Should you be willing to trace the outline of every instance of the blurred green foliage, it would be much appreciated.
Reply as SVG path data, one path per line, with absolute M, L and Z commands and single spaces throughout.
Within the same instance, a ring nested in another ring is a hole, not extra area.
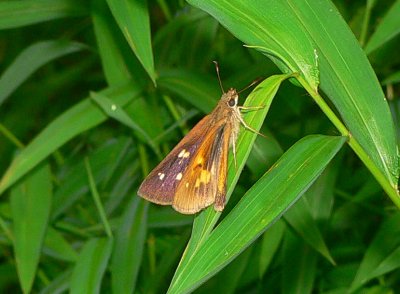
M 400 26 L 400 0 L 334 1 L 338 13 L 328 0 L 314 1 L 198 1 L 93 0 L 88 2 L 73 0 L 0 1 L 0 249 L 0 293 L 166 293 L 219 293 L 400 293 L 400 196 L 398 191 L 400 119 L 400 57 L 398 53 Z M 266 105 L 264 111 L 244 115 L 245 120 L 268 136 L 263 138 L 242 130 L 238 142 L 238 170 L 230 160 L 228 202 L 222 215 L 210 208 L 195 216 L 180 215 L 170 208 L 150 204 L 137 196 L 136 191 L 142 180 L 204 114 L 212 110 L 221 95 L 212 59 L 219 62 L 224 87 L 243 88 L 258 77 L 269 78 L 251 93 L 251 89 L 241 94 L 241 104 Z

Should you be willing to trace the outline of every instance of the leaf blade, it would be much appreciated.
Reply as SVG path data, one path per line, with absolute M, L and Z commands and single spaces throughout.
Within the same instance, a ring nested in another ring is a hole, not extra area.
M 43 242 L 49 219 L 52 195 L 52 189 L 50 168 L 48 164 L 43 164 L 31 173 L 11 191 L 11 201 L 12 213 L 14 224 L 14 249 L 19 279 L 24 293 L 30 293 L 38 265 Z
M 315 136 L 304 137 L 289 149 L 278 161 L 245 195 L 238 204 L 213 231 L 183 268 L 174 279 L 168 293 L 187 293 L 193 290 L 200 284 L 218 271 L 240 253 L 287 210 L 305 191 L 320 174 L 328 163 L 340 149 L 346 140 L 344 137 Z

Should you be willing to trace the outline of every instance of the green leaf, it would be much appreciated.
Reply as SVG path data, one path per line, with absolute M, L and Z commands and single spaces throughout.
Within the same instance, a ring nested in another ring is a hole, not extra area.
M 283 12 L 277 12 L 284 8 L 286 1 L 260 1 L 256 2 L 251 5 L 243 1 L 230 1 L 226 0 L 222 1 L 215 0 L 207 1 L 189 0 L 188 2 L 206 11 L 219 21 L 224 26 L 248 46 L 258 49 L 273 59 L 283 72 L 288 73 L 299 72 L 308 82 L 314 90 L 317 90 L 319 82 L 317 56 L 313 42 L 310 38 L 306 38 L 303 33 L 299 35 L 299 27 L 301 27 L 301 22 L 292 15 L 283 15 Z M 297 50 L 286 50 L 289 47 Z M 263 13 L 268 10 L 270 13 Z
M 0 194 L 2 194 L 5 190 L 58 148 L 74 137 L 83 132 L 100 124 L 108 118 L 96 105 L 93 105 L 90 99 L 86 99 L 72 107 L 59 116 L 52 122 L 39 134 L 32 141 L 13 161 L 0 181 Z M 130 85 L 126 85 L 128 86 L 111 88 L 101 91 L 116 103 L 123 106 L 132 101 L 133 99 L 138 97 L 140 90 Z
M 142 259 L 147 227 L 147 212 L 149 203 L 140 198 L 135 194 L 127 207 L 124 214 L 121 219 L 116 235 L 115 245 L 112 256 L 112 285 L 113 293 L 133 293 L 135 288 L 137 278 Z
M 117 26 L 106 2 L 101 0 L 92 1 L 92 8 L 91 10 L 95 35 L 106 81 L 111 86 L 119 85 L 122 81 L 129 81 L 139 86 L 144 86 L 147 81 L 147 74 L 138 60 L 131 50 L 120 31 L 118 26 Z
M 330 1 L 326 0 L 316 1 L 305 0 L 293 1 L 258 1 L 251 4 L 237 0 L 213 0 L 207 1 L 189 0 L 190 3 L 208 12 L 237 37 L 244 42 L 267 54 L 282 69 L 288 68 L 292 71 L 301 72 L 299 80 L 342 134 L 346 136 L 350 133 L 349 144 L 370 170 L 394 202 L 400 207 L 400 197 L 397 190 L 397 181 L 400 171 L 393 123 L 388 105 L 376 77 L 363 51 L 349 28 Z M 345 123 L 345 128 L 334 112 L 323 100 L 317 91 L 316 71 L 315 66 L 318 65 L 320 77 L 320 88 L 337 109 Z
M 42 164 L 25 177 L 22 181 L 11 190 L 11 203 L 14 233 L 14 249 L 17 269 L 21 287 L 24 293 L 30 293 L 38 265 L 43 241 L 48 223 L 50 211 L 52 195 L 51 173 L 48 164 Z
M 153 54 L 151 44 L 151 38 L 150 23 L 147 4 L 146 0 L 125 1 L 113 0 L 106 0 L 112 12 L 114 17 L 120 28 L 131 48 L 151 78 L 154 84 L 156 84 L 156 74 L 154 68 Z
M 304 138 L 290 148 L 278 161 L 243 197 L 237 205 L 222 221 L 213 231 L 186 263 L 179 267 L 170 286 L 169 293 L 188 293 L 217 272 L 232 260 L 246 248 L 273 223 L 300 197 L 322 172 L 325 167 L 345 143 L 346 138 L 340 137 L 319 136 L 315 135 Z
M 100 289 L 102 278 L 104 274 L 111 254 L 113 243 L 112 239 L 101 238 L 97 239 L 92 239 L 87 242 L 82 249 L 77 264 L 76 264 L 71 277 L 70 286 L 70 293 L 75 294 L 83 294 L 100 293 Z
M 42 66 L 62 56 L 82 50 L 87 47 L 76 42 L 53 40 L 50 41 L 42 41 L 31 45 L 22 51 L 14 61 L 3 73 L 0 78 L 0 105 L 25 81 L 36 71 Z
M 370 38 L 365 48 L 365 52 L 368 54 L 375 50 L 389 41 L 396 37 L 400 32 L 400 17 L 399 19 L 400 11 L 400 0 L 397 0 L 391 7 L 384 17 L 383 17 L 378 26 L 373 34 Z
M 67 0 L 25 0 L 23 1 L 4 1 L 0 2 L 0 29 L 6 29 L 15 28 L 60 18 L 80 16 L 87 14 L 87 8 L 83 6 L 81 1 Z

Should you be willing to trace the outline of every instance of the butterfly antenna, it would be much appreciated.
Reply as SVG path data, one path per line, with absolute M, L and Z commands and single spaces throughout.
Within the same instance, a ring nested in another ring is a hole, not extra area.
M 238 94 L 239 94 L 248 89 L 254 85 L 260 82 L 263 78 L 259 77 L 261 78 L 258 78 L 250 83 L 250 84 L 238 92 Z
M 217 61 L 213 61 L 213 62 L 215 65 L 216 70 L 219 83 L 221 89 L 224 94 L 225 92 L 223 88 L 220 76 L 219 70 L 219 66 Z

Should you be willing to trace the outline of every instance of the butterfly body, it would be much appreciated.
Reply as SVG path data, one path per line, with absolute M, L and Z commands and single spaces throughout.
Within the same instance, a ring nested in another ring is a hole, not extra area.
M 221 98 L 214 110 L 200 121 L 178 144 L 156 168 L 145 178 L 138 191 L 138 195 L 152 202 L 163 205 L 172 205 L 174 209 L 183 214 L 193 214 L 213 204 L 216 211 L 222 211 L 225 205 L 227 166 L 229 147 L 233 146 L 233 152 L 235 157 L 235 145 L 241 123 L 247 126 L 242 119 L 238 104 L 238 94 L 236 90 L 231 88 Z

